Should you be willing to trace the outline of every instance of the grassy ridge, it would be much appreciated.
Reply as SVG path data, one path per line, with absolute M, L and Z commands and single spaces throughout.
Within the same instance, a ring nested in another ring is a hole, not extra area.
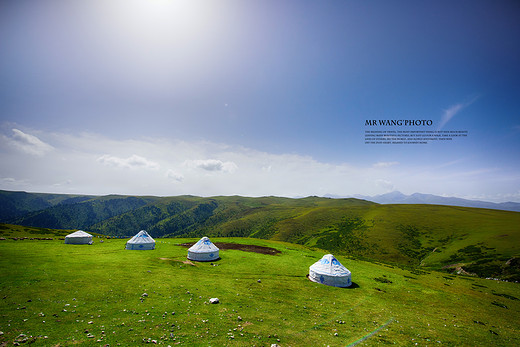
M 254 239 L 223 238 L 212 240 L 268 246 L 280 250 L 281 254 L 275 256 L 232 250 L 221 250 L 221 260 L 214 263 L 185 264 L 186 248 L 176 245 L 196 239 L 159 239 L 155 251 L 124 251 L 125 240 L 106 239 L 91 246 L 66 245 L 61 241 L 0 241 L 0 317 L 0 343 L 9 343 L 26 338 L 38 345 L 71 345 L 75 344 L 132 346 L 154 339 L 159 344 L 234 346 L 251 345 L 316 345 L 345 346 L 361 341 L 366 345 L 393 343 L 401 345 L 474 345 L 512 346 L 520 344 L 520 290 L 518 284 L 414 270 L 410 271 L 387 265 L 367 262 L 339 256 L 339 260 L 352 271 L 354 284 L 351 288 L 343 289 L 324 286 L 306 280 L 307 268 L 320 258 L 325 252 L 282 242 Z M 208 304 L 211 297 L 218 297 L 221 304 Z

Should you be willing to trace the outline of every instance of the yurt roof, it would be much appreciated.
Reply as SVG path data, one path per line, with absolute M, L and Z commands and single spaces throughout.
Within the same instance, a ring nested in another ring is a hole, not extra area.
M 141 230 L 140 232 L 131 238 L 128 242 L 131 243 L 155 243 L 155 241 L 145 230 Z
M 92 237 L 92 235 L 85 232 L 86 231 L 79 230 L 66 236 L 67 237 Z
M 331 254 L 325 255 L 318 261 L 309 267 L 314 271 L 321 274 L 325 274 L 331 276 L 348 276 L 351 272 L 346 268 Z
M 207 253 L 219 251 L 219 249 L 212 243 L 208 237 L 203 237 L 196 243 L 191 247 L 187 250 L 190 252 L 197 253 Z

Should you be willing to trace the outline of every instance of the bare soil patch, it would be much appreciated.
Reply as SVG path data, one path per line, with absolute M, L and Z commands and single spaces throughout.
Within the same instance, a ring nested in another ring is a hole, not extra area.
M 189 260 L 184 260 L 184 261 L 161 257 L 161 258 L 158 259 L 163 260 L 177 262 L 189 265 L 196 266 L 194 263 Z
M 239 250 L 249 252 L 253 252 L 263 254 L 271 255 L 275 255 L 281 253 L 279 250 L 269 247 L 253 245 L 249 245 L 232 243 L 226 243 L 216 242 L 215 245 L 221 250 L 231 249 L 235 250 Z M 189 248 L 196 243 L 184 243 L 179 245 Z

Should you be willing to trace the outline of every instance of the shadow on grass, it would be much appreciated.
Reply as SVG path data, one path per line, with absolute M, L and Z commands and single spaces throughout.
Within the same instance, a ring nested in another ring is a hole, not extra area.
M 347 287 L 337 287 L 335 288 L 348 289 L 353 289 L 360 288 L 360 287 L 357 283 L 353 282 L 351 282 L 351 285 Z M 320 284 L 327 286 L 331 286 L 321 283 L 312 281 L 309 277 L 309 274 L 307 274 L 306 277 L 310 282 Z M 330 287 L 334 287 L 336 286 L 332 286 Z
M 347 287 L 344 288 L 347 289 L 353 289 L 360 288 L 360 287 L 357 283 L 353 282 L 352 282 L 351 286 Z

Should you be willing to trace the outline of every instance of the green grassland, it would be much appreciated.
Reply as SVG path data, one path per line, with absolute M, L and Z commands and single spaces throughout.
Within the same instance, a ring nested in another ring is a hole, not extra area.
M 277 225 L 278 233 L 271 238 L 311 246 L 315 246 L 335 253 L 380 260 L 384 262 L 435 270 L 462 271 L 482 277 L 493 277 L 516 281 L 520 281 L 520 268 L 518 262 L 520 255 L 520 213 L 516 212 L 459 207 L 428 205 L 380 205 L 375 204 L 367 206 L 353 206 L 347 209 L 315 208 L 294 218 L 285 220 Z
M 55 196 L 46 203 L 55 203 L 52 207 L 27 212 L 22 216 L 13 217 L 11 223 L 53 229 L 79 229 L 111 236 L 130 236 L 144 228 L 154 237 L 247 237 L 288 242 L 322 249 L 338 254 L 373 260 L 409 267 L 469 274 L 486 278 L 497 278 L 512 281 L 520 281 L 520 212 L 435 205 L 382 205 L 358 199 L 333 199 L 314 197 L 295 199 L 276 197 L 258 197 L 223 196 L 207 198 L 191 196 L 163 197 L 135 197 L 129 196 L 77 197 L 61 198 L 58 204 Z M 11 196 L 10 204 L 20 206 L 46 195 L 23 195 L 25 200 L 17 200 L 12 195 L 0 195 L 4 200 Z
M 125 240 L 96 237 L 93 245 L 66 245 L 59 238 L 63 231 L 28 229 L 3 226 L 6 240 L 0 241 L 0 344 L 29 343 L 39 346 L 66 346 L 77 345 L 100 346 L 135 346 L 150 342 L 164 345 L 209 346 L 268 346 L 274 343 L 284 346 L 341 346 L 389 344 L 431 346 L 520 346 L 520 286 L 514 283 L 395 266 L 338 254 L 338 258 L 352 273 L 353 285 L 349 288 L 334 288 L 311 282 L 306 278 L 308 267 L 325 255 L 324 250 L 286 242 L 251 238 L 212 238 L 212 242 L 230 242 L 273 247 L 282 253 L 270 255 L 228 249 L 220 251 L 221 259 L 212 263 L 185 264 L 187 251 L 180 243 L 195 242 L 196 238 L 157 239 L 156 249 L 152 251 L 124 251 Z M 354 234 L 363 246 L 363 235 L 374 232 L 370 220 L 379 220 L 381 211 L 374 210 L 370 218 L 361 218 L 356 214 L 329 221 L 333 233 Z M 416 236 L 422 245 L 429 245 L 421 219 L 417 219 L 402 227 L 402 233 Z M 451 247 L 457 255 L 464 246 L 484 242 L 484 238 L 468 237 L 447 242 L 445 252 Z M 53 240 L 13 240 L 9 237 L 52 234 Z M 303 227 L 321 211 L 309 210 L 306 216 L 295 215 Z M 485 247 L 502 248 L 502 239 L 497 239 Z M 422 261 L 437 261 L 435 252 Z M 218 297 L 220 304 L 209 304 L 209 298 Z M 318 244 L 322 238 L 309 239 L 305 242 Z M 393 215 L 391 209 L 384 212 Z

